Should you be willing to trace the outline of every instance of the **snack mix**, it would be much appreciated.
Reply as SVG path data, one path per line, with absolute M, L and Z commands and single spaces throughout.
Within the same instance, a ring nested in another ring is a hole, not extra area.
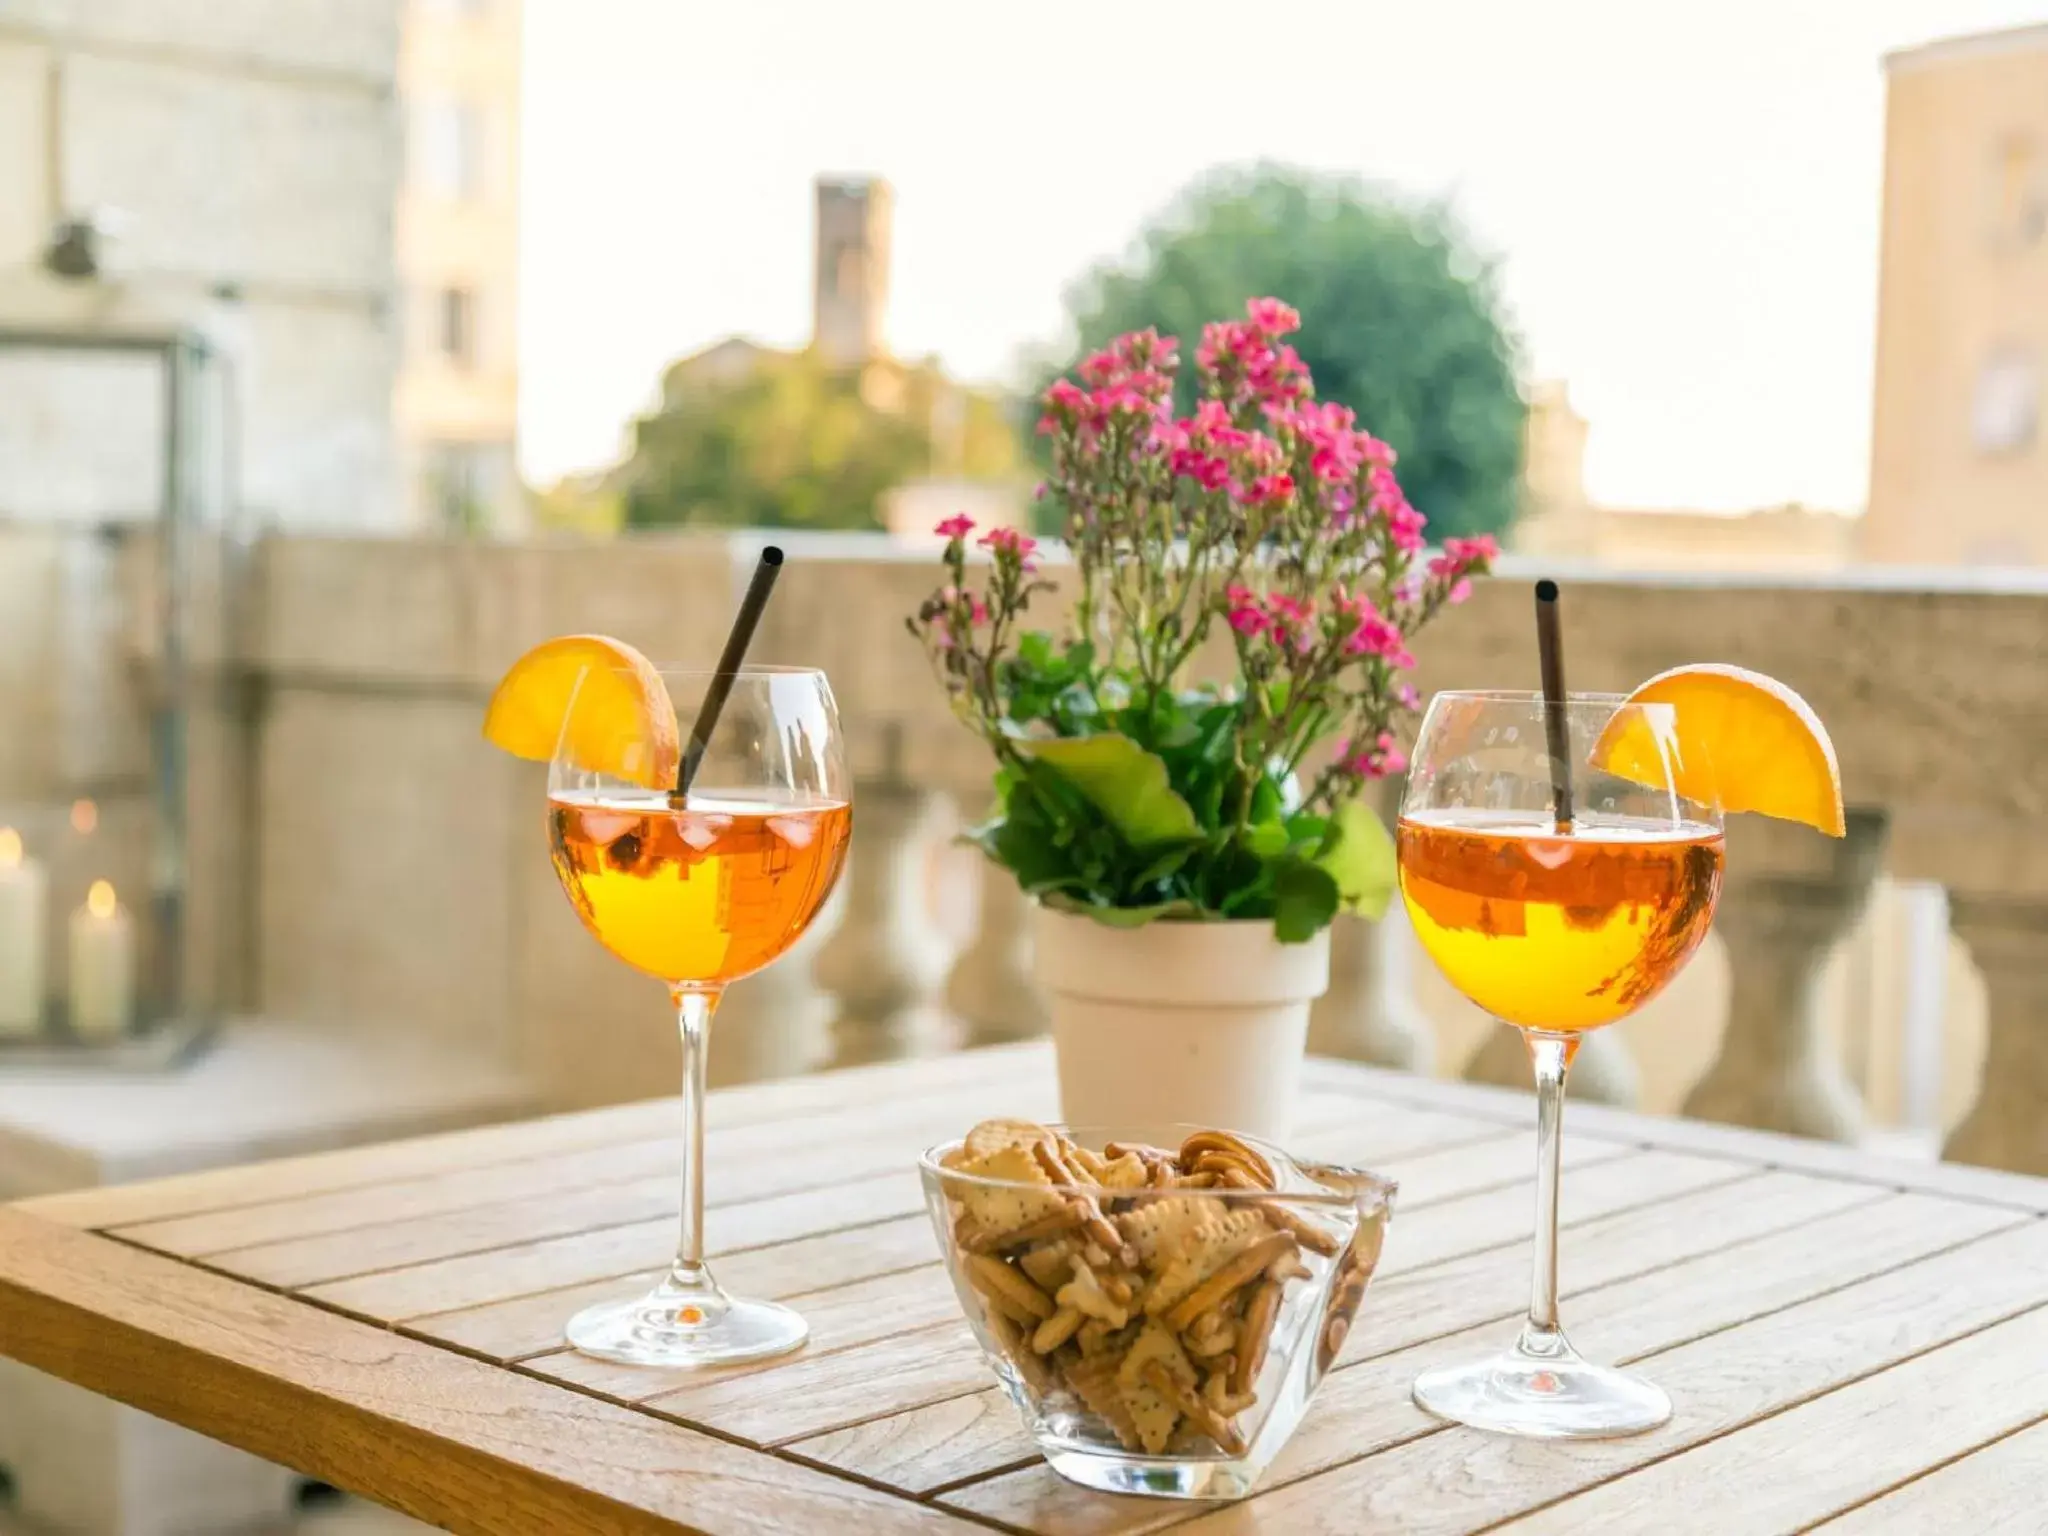
M 970 1287 L 981 1310 L 984 1338 L 1037 1406 L 1068 1391 L 1129 1452 L 1152 1456 L 1244 1456 L 1266 1415 L 1261 1399 L 1288 1390 L 1297 1373 L 1266 1367 L 1277 1349 L 1297 1346 L 1313 1324 L 1313 1358 L 1298 1382 L 1299 1406 L 1341 1349 L 1378 1256 L 1389 1186 L 1348 1169 L 1301 1168 L 1233 1133 L 1205 1130 L 1188 1135 L 1176 1149 L 1113 1140 L 1095 1152 L 1056 1129 L 1024 1121 L 982 1122 L 939 1159 L 944 1200 L 955 1274 Z M 1371 1202 L 1354 1199 L 1360 1182 L 1375 1191 Z M 1283 1319 L 1291 1346 L 1275 1341 Z M 1303 1316 L 1321 1294 L 1320 1315 Z

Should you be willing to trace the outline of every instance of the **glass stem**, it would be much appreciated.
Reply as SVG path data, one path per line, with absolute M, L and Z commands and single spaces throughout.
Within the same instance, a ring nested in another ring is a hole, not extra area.
M 678 1016 L 683 1068 L 683 1129 L 681 1231 L 670 1284 L 691 1289 L 710 1287 L 711 1282 L 703 1260 L 704 1122 L 709 1028 L 721 994 L 716 990 L 686 989 L 678 987 L 672 993 Z
M 1537 1175 L 1533 1267 L 1530 1307 L 1520 1346 L 1527 1352 L 1551 1356 L 1566 1348 L 1559 1326 L 1557 1292 L 1557 1233 L 1562 1114 L 1567 1073 L 1578 1044 L 1577 1035 L 1525 1029 L 1524 1038 L 1531 1057 L 1537 1092 Z

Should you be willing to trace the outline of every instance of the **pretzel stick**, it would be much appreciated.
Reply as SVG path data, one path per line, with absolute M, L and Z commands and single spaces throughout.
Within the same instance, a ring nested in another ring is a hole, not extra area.
M 1252 1203 L 1254 1207 L 1274 1225 L 1290 1233 L 1303 1246 L 1325 1257 L 1336 1256 L 1341 1246 L 1339 1240 L 1320 1227 L 1302 1217 L 1278 1201 L 1266 1200 Z
M 1007 1232 L 991 1232 L 975 1229 L 964 1239 L 960 1238 L 956 1226 L 956 1241 L 965 1251 L 975 1254 L 987 1254 L 1064 1233 L 1079 1224 L 1079 1215 L 1069 1207 L 1063 1207 Z
M 1041 1355 L 1048 1354 L 1072 1338 L 1086 1319 L 1084 1314 L 1071 1306 L 1063 1306 L 1050 1318 L 1039 1324 L 1030 1339 L 1031 1350 Z
M 1284 1232 L 1274 1232 L 1247 1248 L 1219 1269 L 1164 1315 L 1165 1324 L 1176 1331 L 1184 1329 L 1197 1317 L 1242 1285 L 1260 1274 L 1274 1261 L 1296 1250 L 1295 1238 Z
M 1228 1385 L 1233 1396 L 1248 1394 L 1263 1365 L 1281 1299 L 1281 1285 L 1268 1279 L 1260 1284 L 1248 1305 L 1243 1325 L 1239 1332 L 1235 1364 Z
M 1051 1299 L 1019 1271 L 989 1256 L 969 1254 L 964 1261 L 964 1268 L 971 1284 L 984 1295 L 1005 1302 L 1011 1310 L 1025 1313 L 1035 1322 L 1051 1318 L 1057 1309 Z

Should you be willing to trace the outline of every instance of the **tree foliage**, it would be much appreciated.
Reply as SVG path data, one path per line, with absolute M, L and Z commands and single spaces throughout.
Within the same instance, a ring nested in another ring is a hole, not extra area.
M 1002 475 L 1018 460 L 1014 429 L 997 402 L 953 385 L 933 367 L 878 361 L 862 369 L 830 368 L 816 352 L 785 353 L 730 342 L 669 369 L 659 408 L 634 423 L 632 452 L 619 474 L 628 526 L 755 526 L 821 529 L 880 528 L 880 499 L 892 486 L 933 473 L 978 479 Z
M 1242 312 L 1246 299 L 1272 294 L 1298 308 L 1302 318 L 1301 355 L 1315 377 L 1319 397 L 1353 407 L 1361 424 L 1397 449 L 1401 480 L 1414 504 L 1428 516 L 1430 537 L 1502 532 L 1517 510 L 1525 407 L 1516 383 L 1516 345 L 1504 323 L 1492 272 L 1446 209 L 1406 205 L 1352 180 L 1263 166 L 1208 177 L 1187 189 L 1143 230 L 1130 258 L 1092 270 L 1067 296 L 1082 350 L 1100 347 L 1119 334 L 1152 326 L 1193 348 L 1205 319 Z

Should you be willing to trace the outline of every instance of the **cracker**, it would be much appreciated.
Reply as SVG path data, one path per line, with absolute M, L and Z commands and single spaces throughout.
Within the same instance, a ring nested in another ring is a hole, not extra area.
M 1075 1395 L 1088 1410 L 1105 1423 L 1126 1450 L 1139 1450 L 1143 1443 L 1118 1386 L 1115 1357 L 1106 1355 L 1084 1356 L 1062 1361 L 1062 1373 Z
M 1143 1264 L 1151 1267 L 1183 1250 L 1187 1232 L 1215 1218 L 1214 1199 L 1192 1196 L 1169 1197 L 1150 1201 L 1116 1217 L 1115 1224 Z
M 1017 1147 L 1005 1147 L 971 1156 L 956 1171 L 979 1178 L 1040 1187 L 1023 1189 L 971 1182 L 969 1178 L 946 1181 L 946 1192 L 971 1219 L 978 1241 L 999 1243 L 1004 1237 L 1067 1210 L 1065 1200 L 1049 1188 L 1050 1181 L 1028 1149 Z
M 1224 1214 L 1206 1213 L 1206 1220 L 1185 1229 L 1178 1246 L 1145 1295 L 1144 1310 L 1155 1317 L 1175 1307 L 1240 1254 L 1269 1234 L 1270 1230 L 1256 1211 L 1234 1210 Z
M 1192 1387 L 1199 1377 L 1175 1335 L 1156 1321 L 1147 1322 L 1118 1366 L 1116 1381 L 1145 1450 L 1156 1455 L 1165 1449 L 1184 1413 L 1173 1391 L 1161 1389 L 1154 1372 Z
M 1055 1240 L 1029 1249 L 1019 1256 L 1018 1265 L 1035 1284 L 1048 1293 L 1056 1292 L 1069 1279 L 1072 1248 L 1070 1244 L 1062 1240 Z
M 1071 1280 L 1057 1291 L 1055 1298 L 1060 1306 L 1073 1308 L 1112 1327 L 1122 1327 L 1129 1319 L 1129 1307 L 1114 1300 L 1100 1285 L 1093 1270 L 1078 1253 L 1071 1260 Z
M 1037 1123 L 1013 1119 L 993 1118 L 981 1122 L 971 1129 L 963 1139 L 961 1149 L 971 1157 L 978 1157 L 1009 1149 L 1029 1149 L 1032 1145 L 1053 1139 L 1053 1133 L 1046 1127 Z

